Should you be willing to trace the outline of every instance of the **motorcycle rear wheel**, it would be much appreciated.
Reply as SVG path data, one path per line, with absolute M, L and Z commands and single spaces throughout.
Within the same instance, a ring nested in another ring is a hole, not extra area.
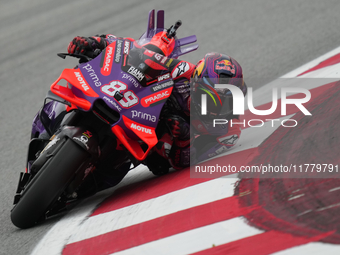
M 19 201 L 11 211 L 11 219 L 13 224 L 19 228 L 23 229 L 32 227 L 39 221 L 44 218 L 46 213 L 57 199 L 58 199 L 72 179 L 75 175 L 77 171 L 82 165 L 86 159 L 90 157 L 90 154 L 70 139 L 66 139 L 64 143 L 60 148 L 42 167 L 25 189 Z

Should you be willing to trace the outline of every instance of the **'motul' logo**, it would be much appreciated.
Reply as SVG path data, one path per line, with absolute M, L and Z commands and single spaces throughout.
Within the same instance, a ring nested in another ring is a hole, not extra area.
M 303 88 L 291 87 L 282 87 L 281 90 L 281 115 L 286 117 L 286 108 L 288 104 L 292 104 L 296 106 L 304 115 L 313 115 L 302 105 L 308 102 L 311 98 L 311 94 L 309 90 Z M 233 115 L 244 115 L 244 105 L 245 101 L 244 96 L 242 90 L 234 85 L 228 84 L 215 84 L 215 89 L 227 89 L 231 92 L 233 99 Z M 259 110 L 254 108 L 253 101 L 253 95 L 252 88 L 248 88 L 248 98 L 247 102 L 249 111 L 256 115 L 265 116 L 274 113 L 277 108 L 278 102 L 278 88 L 272 88 L 272 105 L 270 109 L 264 110 Z M 201 94 L 201 115 L 207 115 L 207 94 Z M 288 99 L 287 96 L 288 93 L 302 93 L 306 96 L 304 98 L 296 99 Z M 214 125 L 217 124 L 225 124 L 229 121 L 221 119 L 217 119 L 213 121 Z M 216 105 L 216 103 L 212 94 L 208 91 L 209 96 L 212 97 Z M 220 101 L 221 105 L 224 102 Z M 249 121 L 255 121 L 254 119 Z M 262 120 L 256 120 L 260 122 Z M 220 97 L 217 95 L 218 99 Z M 295 120 L 290 120 L 296 122 Z
M 307 102 L 311 99 L 311 94 L 309 90 L 302 88 L 296 88 L 283 87 L 281 90 L 281 115 L 286 116 L 286 104 L 293 104 L 297 106 L 305 115 L 312 115 L 302 104 Z M 215 89 L 229 89 L 232 94 L 233 100 L 233 115 L 244 115 L 244 95 L 241 89 L 234 85 L 226 84 L 215 84 Z M 278 93 L 277 94 L 278 89 L 273 87 L 272 94 L 272 107 L 267 110 L 257 110 L 253 105 L 253 95 L 252 88 L 248 88 L 248 108 L 253 114 L 258 115 L 269 115 L 273 113 L 277 109 Z M 207 95 L 202 93 L 201 98 L 202 103 L 201 112 L 202 115 L 206 115 L 207 111 Z M 296 99 L 288 99 L 287 96 L 288 93 L 301 93 L 305 94 L 306 98 Z M 212 97 L 211 93 L 208 94 Z

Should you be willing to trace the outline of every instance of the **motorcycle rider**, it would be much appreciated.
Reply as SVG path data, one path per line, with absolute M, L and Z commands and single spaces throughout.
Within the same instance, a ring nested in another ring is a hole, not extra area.
M 160 124 L 156 131 L 159 141 L 152 154 L 148 156 L 145 163 L 154 174 L 160 175 L 168 172 L 170 167 L 181 169 L 190 166 L 190 159 L 195 163 L 219 155 L 235 145 L 241 134 L 240 125 L 230 125 L 230 120 L 236 123 L 239 117 L 232 114 L 232 98 L 229 90 L 214 89 L 214 84 L 232 84 L 240 88 L 244 94 L 248 91 L 243 79 L 242 69 L 237 61 L 227 55 L 216 53 L 208 53 L 195 65 L 186 61 L 165 57 L 158 54 L 167 55 L 165 51 L 151 43 L 141 46 L 134 42 L 135 50 L 130 51 L 129 61 L 131 65 L 143 67 L 147 77 L 151 79 L 167 72 L 171 74 L 175 84 L 172 94 L 163 108 L 161 115 L 165 121 L 166 125 Z M 115 36 L 110 34 L 92 37 L 76 37 L 69 43 L 68 52 L 88 55 L 93 58 L 97 49 L 102 50 L 109 44 L 119 39 Z M 222 103 L 217 105 L 214 98 L 208 96 L 207 101 L 208 114 L 204 116 L 200 114 L 201 110 L 201 92 L 212 94 Z M 229 121 L 227 125 L 220 125 L 213 127 L 212 122 L 213 118 L 225 119 Z M 133 38 L 120 38 L 128 40 L 135 42 Z

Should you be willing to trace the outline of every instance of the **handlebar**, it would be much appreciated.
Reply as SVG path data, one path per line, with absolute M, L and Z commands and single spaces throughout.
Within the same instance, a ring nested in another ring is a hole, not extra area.
M 82 54 L 78 54 L 72 53 L 74 54 L 64 53 L 58 53 L 57 55 L 62 58 L 65 59 L 67 55 L 68 56 L 75 57 L 75 58 L 79 58 L 79 63 L 83 63 L 87 62 L 91 60 L 97 56 L 101 53 L 101 51 L 100 49 L 96 49 L 93 53 L 90 52 L 88 53 L 91 53 L 91 56 L 89 56 Z
M 182 25 L 182 21 L 180 20 L 179 20 L 174 24 L 176 25 L 171 26 L 167 31 L 167 35 L 169 39 L 170 37 L 170 39 L 174 37 L 176 34 L 176 30 Z

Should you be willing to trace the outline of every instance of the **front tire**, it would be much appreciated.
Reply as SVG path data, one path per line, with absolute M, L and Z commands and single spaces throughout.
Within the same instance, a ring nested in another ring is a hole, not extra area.
M 54 202 L 58 199 L 74 176 L 77 171 L 90 155 L 90 154 L 70 139 L 66 139 L 66 140 L 59 150 L 46 162 L 25 189 L 19 201 L 11 211 L 11 220 L 14 225 L 22 229 L 32 227 L 40 220 L 44 218 L 46 213 Z

